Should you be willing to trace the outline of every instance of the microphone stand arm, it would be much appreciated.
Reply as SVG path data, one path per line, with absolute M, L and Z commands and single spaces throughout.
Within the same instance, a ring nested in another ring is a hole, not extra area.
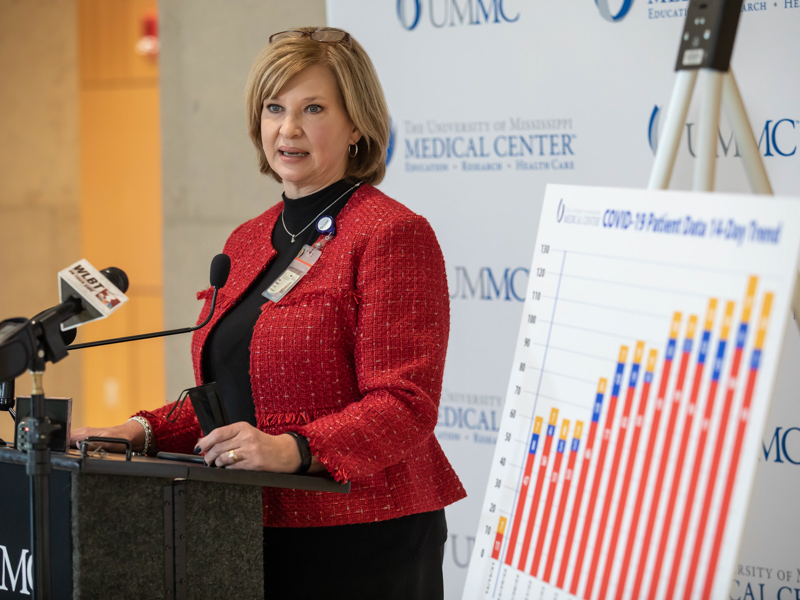
M 211 310 L 208 316 L 203 323 L 192 327 L 183 328 L 160 332 L 156 332 L 97 341 L 70 345 L 66 347 L 67 351 L 92 347 L 96 347 L 124 342 L 135 341 L 192 332 L 207 325 L 213 317 L 217 298 L 218 288 L 213 288 L 213 292 Z

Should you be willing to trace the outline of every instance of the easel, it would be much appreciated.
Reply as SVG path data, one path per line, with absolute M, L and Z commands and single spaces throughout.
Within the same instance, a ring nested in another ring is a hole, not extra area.
M 729 65 L 743 0 L 690 0 L 676 64 L 677 77 L 673 88 L 660 141 L 648 185 L 649 190 L 667 190 L 672 174 L 682 132 L 699 73 L 704 94 L 701 101 L 698 131 L 699 137 L 693 184 L 694 191 L 713 191 L 715 178 L 716 148 L 721 105 L 731 125 L 752 193 L 766 195 L 773 193 L 736 81 Z M 798 273 L 792 303 L 792 310 L 799 330 L 800 324 L 796 317 L 800 312 L 800 271 Z
M 672 92 L 664 126 L 647 189 L 667 189 L 673 169 L 684 124 L 699 72 L 704 95 L 701 100 L 698 132 L 699 138 L 693 185 L 694 191 L 714 191 L 716 150 L 721 104 L 725 109 L 726 115 L 732 127 L 751 189 L 754 194 L 773 194 L 733 73 L 730 69 L 730 60 L 743 0 L 690 0 L 681 40 L 676 67 L 677 77 Z
M 739 0 L 690 0 L 675 69 L 677 73 L 661 138 L 648 184 L 650 190 L 668 189 L 684 125 L 699 72 L 703 94 L 701 99 L 698 129 L 699 140 L 693 180 L 693 191 L 714 191 L 717 141 L 721 105 L 724 109 L 733 131 L 752 193 L 769 195 L 773 193 L 736 81 L 730 67 L 730 60 L 743 2 Z M 800 274 L 798 272 L 791 306 L 799 330 L 800 324 L 796 317 L 800 312 Z

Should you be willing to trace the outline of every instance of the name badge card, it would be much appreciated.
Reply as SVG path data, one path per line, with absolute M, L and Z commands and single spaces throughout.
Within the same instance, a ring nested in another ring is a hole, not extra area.
M 320 257 L 322 249 L 322 244 L 315 244 L 314 246 L 304 245 L 302 249 L 289 266 L 262 294 L 267 299 L 276 303 L 280 301 L 302 278 L 307 273 Z

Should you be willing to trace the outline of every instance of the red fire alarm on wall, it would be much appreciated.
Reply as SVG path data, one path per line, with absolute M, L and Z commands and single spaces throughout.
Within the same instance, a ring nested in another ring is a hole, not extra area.
M 141 22 L 142 35 L 137 42 L 135 48 L 137 54 L 155 60 L 159 54 L 158 23 L 157 12 L 153 11 L 144 15 Z

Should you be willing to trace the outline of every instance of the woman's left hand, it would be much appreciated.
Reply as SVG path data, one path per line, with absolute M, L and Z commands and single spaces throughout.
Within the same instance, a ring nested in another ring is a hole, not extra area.
M 205 453 L 205 464 L 236 469 L 268 471 L 278 473 L 294 473 L 301 465 L 301 456 L 294 438 L 287 434 L 274 436 L 267 434 L 244 422 L 238 422 L 214 430 L 207 436 L 198 440 L 196 453 Z

